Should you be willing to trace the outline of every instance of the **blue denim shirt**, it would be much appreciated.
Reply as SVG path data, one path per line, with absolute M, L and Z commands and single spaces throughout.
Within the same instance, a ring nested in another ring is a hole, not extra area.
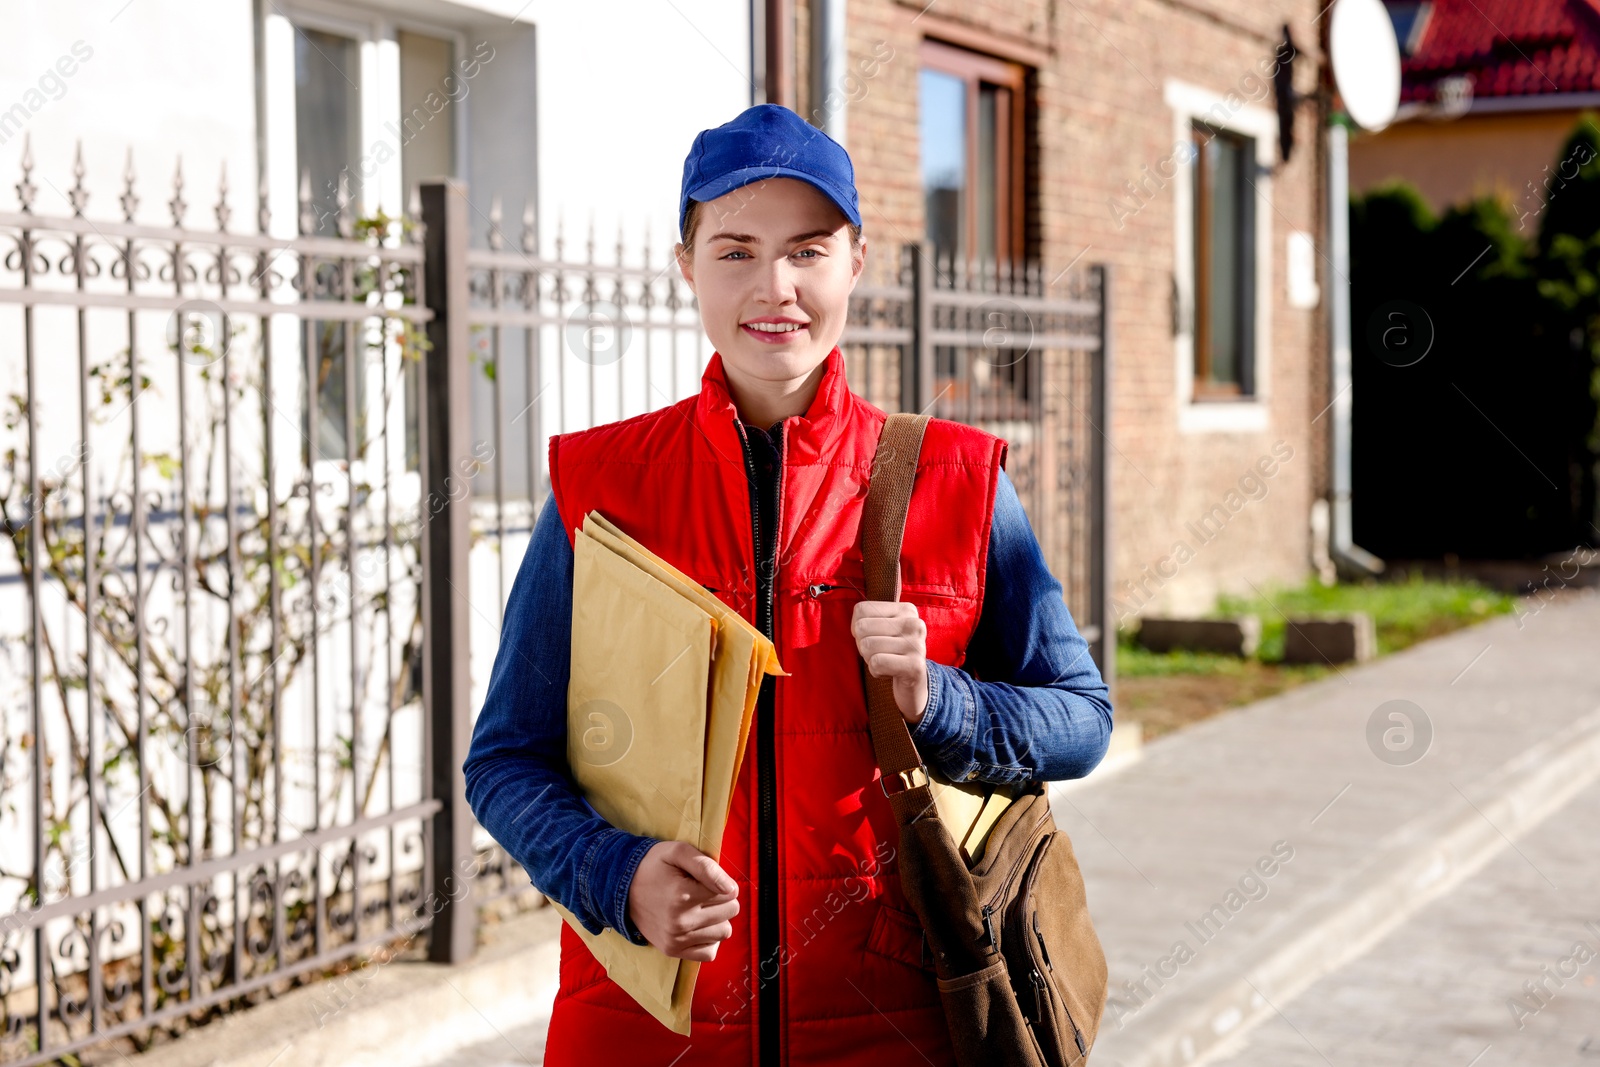
M 647 943 L 627 916 L 627 900 L 633 874 L 655 840 L 611 827 L 576 790 L 565 755 L 574 555 L 552 496 L 540 514 L 510 594 L 485 702 L 476 724 L 464 768 L 467 799 L 478 820 L 546 895 L 566 907 L 593 934 L 609 926 L 638 944 Z M 999 783 L 1080 778 L 1101 762 L 1109 743 L 1113 715 L 1107 687 L 1075 626 L 1010 480 L 1001 470 L 994 504 L 984 602 L 964 669 L 928 661 L 929 699 L 924 716 L 911 733 L 927 763 L 951 779 L 977 779 Z

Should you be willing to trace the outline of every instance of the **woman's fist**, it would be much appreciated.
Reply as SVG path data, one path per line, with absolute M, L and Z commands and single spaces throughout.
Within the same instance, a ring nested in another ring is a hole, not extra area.
M 925 641 L 927 629 L 914 604 L 902 601 L 862 601 L 855 605 L 852 618 L 852 632 L 861 656 L 872 676 L 893 678 L 895 702 L 908 724 L 914 725 L 920 722 L 925 712 L 929 694 Z
M 732 936 L 731 920 L 739 911 L 737 885 L 712 857 L 684 841 L 661 841 L 648 850 L 636 870 L 629 888 L 628 915 L 641 934 L 668 957 L 707 962 L 715 958 L 720 942 Z

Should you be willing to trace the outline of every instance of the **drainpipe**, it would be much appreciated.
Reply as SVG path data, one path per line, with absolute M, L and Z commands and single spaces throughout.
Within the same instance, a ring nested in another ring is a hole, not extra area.
M 794 0 L 751 0 L 752 55 L 752 98 L 755 103 L 774 103 L 793 109 L 797 106 L 795 78 L 795 19 Z
M 1359 578 L 1375 576 L 1385 569 L 1384 561 L 1353 543 L 1351 496 L 1352 399 L 1353 393 L 1349 274 L 1350 270 L 1348 164 L 1348 130 L 1337 122 L 1328 126 L 1328 185 L 1329 237 L 1332 266 L 1330 310 L 1332 417 L 1332 451 L 1333 471 L 1329 554 L 1342 576 Z
M 749 14 L 750 34 L 749 41 L 750 107 L 766 101 L 766 0 L 749 0 Z
M 813 0 L 812 9 L 810 53 L 811 57 L 811 121 L 841 145 L 845 145 L 847 98 L 844 81 L 847 75 L 846 0 Z

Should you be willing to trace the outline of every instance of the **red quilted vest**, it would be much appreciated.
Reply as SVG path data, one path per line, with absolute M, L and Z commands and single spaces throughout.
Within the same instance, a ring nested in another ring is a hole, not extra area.
M 563 924 L 559 985 L 544 1055 L 548 1067 L 601 1064 L 759 1066 L 758 1027 L 779 1026 L 783 1063 L 875 1067 L 898 1063 L 954 1064 L 930 961 L 923 962 L 920 928 L 900 889 L 896 863 L 897 827 L 880 785 L 868 728 L 860 657 L 848 625 L 864 584 L 859 525 L 877 439 L 886 414 L 849 390 L 840 349 L 834 348 L 808 412 L 784 419 L 773 636 L 786 676 L 774 680 L 778 885 L 758 885 L 756 729 L 740 771 L 719 862 L 739 884 L 741 909 L 715 960 L 702 966 L 693 996 L 691 1033 L 687 1038 L 667 1030 L 608 979 L 582 941 Z M 712 354 L 699 393 L 662 410 L 551 439 L 550 468 L 554 495 L 570 539 L 589 510 L 599 511 L 758 625 L 750 485 L 720 353 Z M 902 547 L 902 599 L 915 603 L 926 626 L 928 659 L 959 667 L 980 615 L 994 488 L 1008 448 L 1005 440 L 964 424 L 933 418 L 928 424 Z M 758 897 L 778 893 L 782 946 L 766 946 L 763 974 L 778 974 L 780 1018 L 761 1018 L 756 976 Z

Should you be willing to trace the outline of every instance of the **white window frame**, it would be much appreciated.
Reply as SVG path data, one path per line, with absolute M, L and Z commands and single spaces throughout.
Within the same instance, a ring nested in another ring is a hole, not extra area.
M 1164 98 L 1172 113 L 1174 143 L 1178 168 L 1174 187 L 1174 274 L 1177 309 L 1174 351 L 1178 429 L 1185 433 L 1266 431 L 1270 420 L 1273 207 L 1272 168 L 1278 121 L 1272 112 L 1245 102 L 1237 92 L 1221 93 L 1175 79 L 1165 81 Z M 1193 170 L 1198 158 L 1179 147 L 1192 144 L 1192 125 L 1196 119 L 1255 139 L 1257 173 L 1252 184 L 1256 186 L 1253 349 L 1253 395 L 1236 399 L 1196 399 L 1194 389 L 1194 293 Z

